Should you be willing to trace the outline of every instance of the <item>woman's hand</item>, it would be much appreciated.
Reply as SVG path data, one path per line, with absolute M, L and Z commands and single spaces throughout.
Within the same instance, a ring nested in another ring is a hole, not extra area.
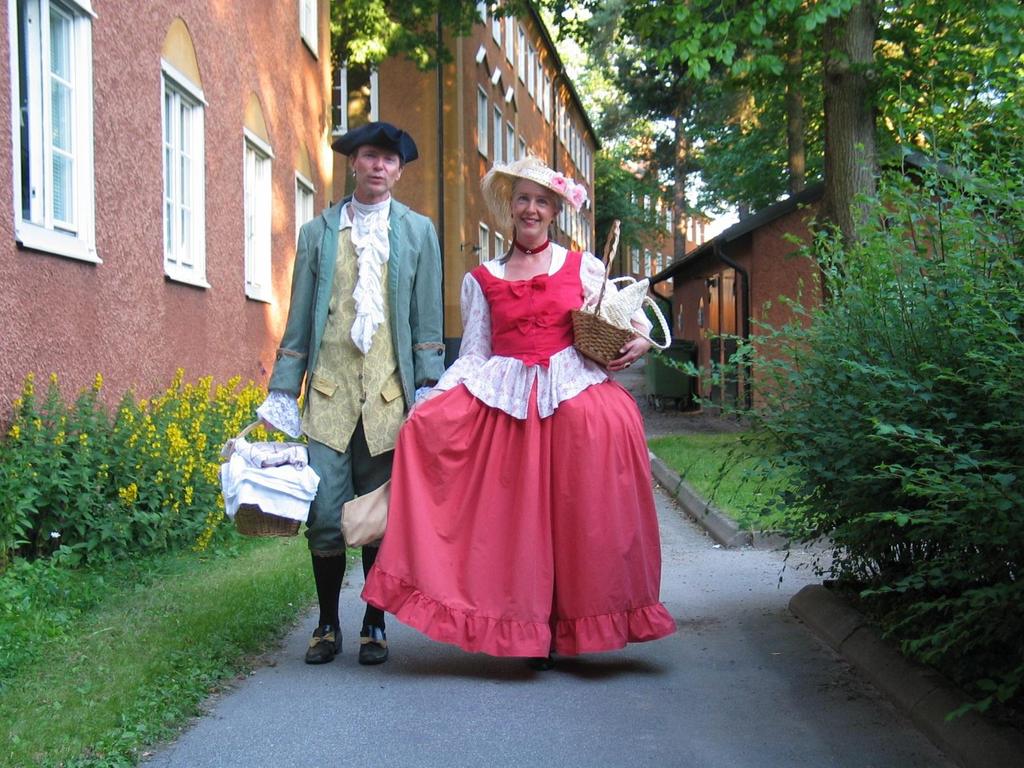
M 446 390 L 439 390 L 434 388 L 424 387 L 422 392 L 416 399 L 412 406 L 410 407 L 406 417 L 411 416 L 418 406 L 427 401 L 442 394 Z
M 624 345 L 620 351 L 620 357 L 613 360 L 608 364 L 608 370 L 613 372 L 622 370 L 628 367 L 635 361 L 641 357 L 651 348 L 652 344 L 645 339 L 639 336 L 634 336 L 631 340 Z

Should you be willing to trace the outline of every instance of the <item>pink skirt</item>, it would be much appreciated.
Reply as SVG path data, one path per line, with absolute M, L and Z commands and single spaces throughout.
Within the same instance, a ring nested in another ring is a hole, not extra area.
M 659 533 L 641 416 L 631 396 L 618 384 L 607 380 L 562 403 L 548 419 L 538 417 L 534 393 L 525 421 L 481 403 L 462 385 L 420 405 L 402 428 L 396 447 L 387 533 L 363 591 L 363 598 L 437 641 L 496 656 L 545 657 L 551 650 L 566 655 L 610 650 L 672 634 L 676 624 L 659 600 L 661 562 Z

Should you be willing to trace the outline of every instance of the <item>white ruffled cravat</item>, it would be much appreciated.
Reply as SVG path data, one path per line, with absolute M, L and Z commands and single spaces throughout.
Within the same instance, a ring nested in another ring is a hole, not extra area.
M 351 331 L 352 342 L 365 354 L 369 352 L 375 331 L 385 320 L 382 278 L 382 266 L 388 260 L 390 253 L 388 218 L 390 211 L 390 198 L 381 203 L 363 204 L 352 198 L 348 204 L 352 222 L 351 240 L 356 254 L 358 274 L 353 294 L 356 316 Z

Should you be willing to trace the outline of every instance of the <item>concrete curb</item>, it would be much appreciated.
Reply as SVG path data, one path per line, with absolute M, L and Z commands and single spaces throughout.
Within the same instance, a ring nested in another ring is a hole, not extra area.
M 790 611 L 863 674 L 902 711 L 908 715 L 920 731 L 963 768 L 1020 768 L 1024 759 L 1024 735 L 1014 729 L 990 722 L 977 713 L 970 712 L 953 721 L 946 721 L 946 715 L 966 701 L 965 695 L 939 674 L 903 657 L 875 631 L 855 609 L 822 585 L 811 585 L 803 588 L 789 601 Z
M 695 490 L 653 453 L 649 452 L 653 476 L 679 504 L 685 514 L 706 530 L 713 539 L 726 548 L 750 546 L 760 549 L 781 549 L 788 546 L 788 540 L 781 536 L 759 532 L 742 531 L 734 521 L 700 496 Z

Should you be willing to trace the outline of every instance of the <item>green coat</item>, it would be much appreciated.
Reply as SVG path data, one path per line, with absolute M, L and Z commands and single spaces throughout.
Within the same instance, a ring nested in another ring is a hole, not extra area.
M 411 405 L 416 388 L 436 383 L 444 370 L 444 346 L 442 340 L 441 259 L 436 232 L 431 221 L 392 198 L 389 219 L 390 252 L 387 279 L 389 319 L 406 406 Z M 293 273 L 290 303 L 287 322 L 267 388 L 287 392 L 297 397 L 308 387 L 315 369 L 327 319 L 337 254 L 340 214 L 346 198 L 301 227 Z

